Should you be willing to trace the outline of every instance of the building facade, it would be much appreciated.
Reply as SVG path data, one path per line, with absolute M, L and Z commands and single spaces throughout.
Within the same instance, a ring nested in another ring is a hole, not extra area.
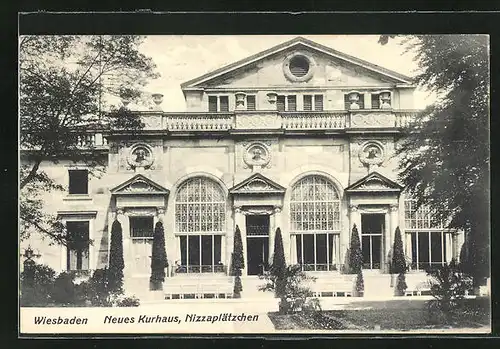
M 328 278 L 342 272 L 353 226 L 357 226 L 360 236 L 365 272 L 375 274 L 387 274 L 396 227 L 400 227 L 410 270 L 417 272 L 431 265 L 439 265 L 457 257 L 463 238 L 459 233 L 431 226 L 429 213 L 425 208 L 415 209 L 415 202 L 404 194 L 404 189 L 397 181 L 397 160 L 394 156 L 403 127 L 413 118 L 413 86 L 410 78 L 299 37 L 180 85 L 188 107 L 186 113 L 166 113 L 161 110 L 162 95 L 154 95 L 157 109 L 140 112 L 146 126 L 139 135 L 122 132 L 89 135 L 89 141 L 108 161 L 97 177 L 90 176 L 87 166 L 63 160 L 57 164 L 43 163 L 40 168 L 69 189 L 64 195 L 51 193 L 46 200 L 47 210 L 58 215 L 67 226 L 68 234 L 82 234 L 94 242 L 84 249 L 73 250 L 32 238 L 25 243 L 40 250 L 40 261 L 59 271 L 68 270 L 86 271 L 105 267 L 108 263 L 111 223 L 116 219 L 122 224 L 126 284 L 132 280 L 143 280 L 150 275 L 152 235 L 157 220 L 163 221 L 169 266 L 167 279 L 228 275 L 236 227 L 241 231 L 245 263 L 243 276 L 259 275 L 272 259 L 275 231 L 281 229 L 287 264 L 301 264 L 304 270 Z

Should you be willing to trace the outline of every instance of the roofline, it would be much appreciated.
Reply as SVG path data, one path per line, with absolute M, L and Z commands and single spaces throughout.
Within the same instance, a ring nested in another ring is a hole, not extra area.
M 277 45 L 265 50 L 252 55 L 243 59 L 217 69 L 185 82 L 180 85 L 183 90 L 187 87 L 195 87 L 189 85 L 198 84 L 209 79 L 214 78 L 234 69 L 246 65 L 275 53 L 279 52 L 287 48 L 300 43 L 315 49 L 349 62 L 364 66 L 366 68 L 401 81 L 408 84 L 411 84 L 413 79 L 407 76 L 358 58 L 317 43 L 308 39 L 299 36 L 293 39 Z

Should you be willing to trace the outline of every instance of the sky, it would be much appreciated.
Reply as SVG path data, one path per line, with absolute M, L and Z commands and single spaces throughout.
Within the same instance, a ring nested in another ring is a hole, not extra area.
M 153 80 L 146 86 L 146 90 L 151 93 L 160 93 L 164 94 L 163 110 L 169 112 L 182 111 L 186 110 L 184 98 L 180 87 L 182 83 L 266 49 L 292 39 L 298 35 L 240 35 L 236 36 L 228 35 L 209 36 L 203 35 L 177 35 L 173 36 L 156 35 L 147 36 L 139 50 L 153 59 L 161 76 L 157 79 Z M 379 35 L 300 35 L 310 40 L 403 74 L 413 76 L 418 69 L 411 53 L 403 54 L 404 49 L 399 40 L 390 40 L 388 44 L 382 45 L 378 43 Z M 422 91 L 416 91 L 414 105 L 418 109 L 423 108 L 432 101 L 433 97 Z

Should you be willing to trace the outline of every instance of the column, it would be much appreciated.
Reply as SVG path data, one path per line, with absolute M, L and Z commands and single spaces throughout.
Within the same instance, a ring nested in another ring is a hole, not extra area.
M 398 205 L 394 204 L 395 205 L 390 205 L 389 218 L 390 222 L 390 226 L 389 231 L 386 232 L 387 241 L 386 242 L 386 253 L 385 255 L 387 259 L 386 264 L 386 272 L 389 272 L 389 266 L 392 261 L 388 258 L 389 256 L 389 251 L 392 251 L 395 235 L 395 231 L 398 226 L 398 213 L 399 209 Z M 402 236 L 402 240 L 403 242 L 403 238 Z M 392 257 L 392 252 L 391 255 Z
M 246 229 L 246 218 L 240 206 L 236 206 L 234 210 L 235 214 L 234 215 L 235 226 L 233 230 L 235 231 L 237 226 L 239 227 L 241 234 L 242 243 L 243 249 L 243 253 L 245 264 L 244 268 L 242 270 L 242 276 L 246 275 L 248 262 L 247 255 Z M 231 242 L 229 250 L 230 250 L 229 257 L 233 251 L 234 247 L 234 234 Z M 229 265 L 231 261 L 231 258 L 229 258 Z
M 120 222 L 122 229 L 123 247 L 124 269 L 124 277 L 130 276 L 131 271 L 132 269 L 130 263 L 133 263 L 133 259 L 130 252 L 131 247 L 130 234 L 130 229 L 129 220 L 125 213 L 123 208 L 117 208 L 116 213 L 116 219 Z
M 361 215 L 358 209 L 358 205 L 351 205 L 349 206 L 350 216 L 349 239 L 347 240 L 350 241 L 350 236 L 354 225 L 355 223 L 359 233 L 361 233 Z

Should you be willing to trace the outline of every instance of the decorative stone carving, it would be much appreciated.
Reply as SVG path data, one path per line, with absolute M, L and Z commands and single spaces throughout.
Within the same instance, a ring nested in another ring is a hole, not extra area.
M 369 141 L 360 147 L 358 155 L 360 160 L 362 164 L 370 168 L 380 165 L 384 161 L 385 157 L 385 153 L 384 148 L 380 142 L 374 141 Z
M 124 213 L 124 209 L 122 208 L 117 208 L 116 210 L 116 214 L 117 216 L 125 214 Z
M 370 113 L 355 113 L 351 114 L 351 127 L 395 127 L 395 117 L 392 113 L 384 112 L 374 112 Z
M 242 210 L 241 206 L 235 206 L 234 209 L 235 213 L 241 213 L 242 211 Z
M 153 165 L 154 161 L 153 152 L 150 146 L 142 143 L 131 146 L 129 154 L 127 158 L 127 162 L 131 169 L 141 168 L 148 169 L 153 169 L 152 165 Z
M 391 212 L 395 212 L 398 211 L 399 208 L 398 205 L 393 205 L 395 204 L 391 205 L 390 204 L 390 208 Z
M 269 184 L 262 180 L 256 179 L 248 183 L 243 187 L 242 186 L 241 190 L 246 191 L 264 191 L 273 189 Z
M 281 213 L 282 209 L 282 207 L 280 206 L 275 206 L 274 209 L 274 213 Z
M 358 210 L 358 205 L 349 205 L 349 208 L 350 212 L 357 212 Z
M 243 159 L 246 165 L 250 167 L 256 166 L 263 167 L 269 164 L 271 159 L 271 155 L 269 151 L 268 146 L 262 142 L 253 142 L 246 146 L 244 153 Z
M 381 189 L 386 187 L 384 182 L 383 181 L 376 178 L 374 178 L 369 180 L 368 180 L 358 187 L 358 189 Z
M 152 208 L 127 208 L 127 215 L 130 216 L 155 216 L 156 212 L 157 211 Z
M 281 118 L 276 114 L 238 114 L 236 117 L 236 129 L 277 129 L 281 128 Z
M 139 192 L 153 192 L 157 190 L 152 186 L 144 181 L 139 180 L 137 181 L 132 183 L 128 186 L 123 189 L 122 192 L 134 193 Z

